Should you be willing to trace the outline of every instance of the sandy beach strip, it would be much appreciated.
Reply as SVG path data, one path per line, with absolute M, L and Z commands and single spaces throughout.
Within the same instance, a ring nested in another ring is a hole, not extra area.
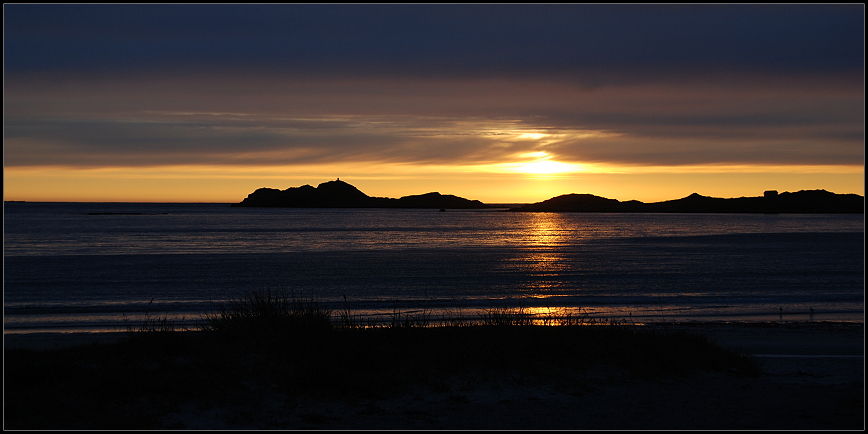
M 706 335 L 721 346 L 735 350 L 743 354 L 761 356 L 799 355 L 804 356 L 857 356 L 864 355 L 864 322 L 744 322 L 742 323 L 677 323 L 669 325 L 651 325 L 647 327 L 668 330 L 686 330 Z

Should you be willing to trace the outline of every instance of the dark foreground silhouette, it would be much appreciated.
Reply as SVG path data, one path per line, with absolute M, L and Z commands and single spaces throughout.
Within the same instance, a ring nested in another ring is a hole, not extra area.
M 477 200 L 470 200 L 452 195 L 442 195 L 436 192 L 419 195 L 406 196 L 399 199 L 376 197 L 370 197 L 353 186 L 338 179 L 320 184 L 316 188 L 308 185 L 281 190 L 270 188 L 261 188 L 248 195 L 242 202 L 230 205 L 234 207 L 280 207 L 303 208 L 406 208 L 429 209 L 477 209 L 490 207 Z
M 178 330 L 169 318 L 149 317 L 141 326 L 130 326 L 128 340 L 48 350 L 4 349 L 4 429 L 641 429 L 861 429 L 865 420 L 861 358 L 811 359 L 810 365 L 831 360 L 837 364 L 816 373 L 822 382 L 803 383 L 806 366 L 768 365 L 719 343 L 695 327 L 670 325 L 643 326 L 621 321 L 590 322 L 582 316 L 537 317 L 520 309 L 492 309 L 474 322 L 457 318 L 434 326 L 427 315 L 394 314 L 391 324 L 367 326 L 349 307 L 335 314 L 313 299 L 268 290 L 248 292 L 209 315 L 199 331 Z M 826 343 L 841 343 L 853 353 L 863 352 L 862 325 L 816 324 L 758 324 L 725 330 L 717 339 L 740 334 L 751 339 L 774 332 L 774 343 L 799 341 L 795 347 L 782 346 L 785 353 L 812 347 L 804 343 L 820 341 L 822 354 L 839 351 Z M 763 343 L 762 351 L 773 351 L 775 346 Z
M 864 214 L 864 197 L 856 194 L 837 194 L 823 190 L 802 190 L 794 193 L 788 192 L 766 191 L 762 197 L 718 198 L 705 196 L 695 193 L 680 199 L 651 203 L 645 203 L 635 200 L 621 201 L 588 194 L 566 194 L 543 201 L 509 209 L 518 212 L 641 212 L 664 213 L 835 213 Z M 285 189 L 259 188 L 239 203 L 230 205 L 234 207 L 344 208 L 404 208 L 427 209 L 481 209 L 492 207 L 477 200 L 471 200 L 452 195 L 443 195 L 437 192 L 402 197 L 398 199 L 379 197 L 370 197 L 353 186 L 338 179 L 320 184 L 316 187 L 306 185 Z
M 864 197 L 856 194 L 837 194 L 822 190 L 804 190 L 793 193 L 787 192 L 779 194 L 775 191 L 768 191 L 761 197 L 717 198 L 705 196 L 694 193 L 684 198 L 654 203 L 645 203 L 634 200 L 621 202 L 615 199 L 610 199 L 589 194 L 570 194 L 558 196 L 545 201 L 510 209 L 519 212 L 646 212 L 669 213 L 841 213 L 864 214 Z

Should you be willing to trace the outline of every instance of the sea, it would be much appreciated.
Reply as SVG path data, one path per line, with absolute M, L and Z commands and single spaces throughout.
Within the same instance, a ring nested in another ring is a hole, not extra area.
M 492 312 L 519 312 L 533 318 L 569 317 L 583 321 L 647 323 L 666 322 L 864 321 L 864 216 L 836 214 L 527 213 L 501 209 L 466 210 L 244 208 L 212 203 L 8 203 L 4 203 L 4 333 L 63 332 L 117 332 L 132 329 L 146 318 L 164 318 L 189 328 L 233 299 L 253 290 L 284 291 L 337 312 L 349 311 L 365 325 L 404 321 L 475 321 Z

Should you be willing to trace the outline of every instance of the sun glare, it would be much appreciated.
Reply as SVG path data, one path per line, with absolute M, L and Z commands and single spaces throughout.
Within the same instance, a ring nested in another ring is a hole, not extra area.
M 529 139 L 538 140 L 548 136 L 547 134 L 535 133 L 524 133 L 517 136 L 518 139 Z
M 551 156 L 547 152 L 541 151 L 522 154 L 522 158 L 531 158 L 534 160 L 527 162 L 510 164 L 511 171 L 531 174 L 544 175 L 583 171 L 582 165 L 560 162 L 551 160 Z
M 570 164 L 553 161 L 543 160 L 544 161 L 539 161 L 521 164 L 517 168 L 517 170 L 524 173 L 541 174 L 554 174 L 574 171 Z

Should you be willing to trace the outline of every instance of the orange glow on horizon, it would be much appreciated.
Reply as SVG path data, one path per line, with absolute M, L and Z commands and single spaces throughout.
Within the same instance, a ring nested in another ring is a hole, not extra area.
M 4 200 L 80 202 L 201 202 L 238 203 L 256 189 L 264 187 L 282 189 L 309 184 L 314 186 L 339 177 L 370 196 L 398 197 L 435 191 L 490 203 L 531 203 L 570 193 L 588 193 L 613 199 L 652 202 L 681 198 L 693 193 L 716 197 L 760 196 L 764 190 L 793 191 L 808 189 L 825 189 L 832 192 L 864 194 L 864 168 L 857 166 L 761 167 L 740 166 L 716 167 L 676 167 L 660 168 L 580 165 L 581 171 L 534 171 L 534 164 L 559 163 L 549 160 L 539 160 L 526 163 L 506 163 L 486 165 L 448 166 L 369 163 L 304 166 L 257 166 L 247 167 L 225 166 L 173 166 L 122 168 L 7 167 L 4 171 Z

